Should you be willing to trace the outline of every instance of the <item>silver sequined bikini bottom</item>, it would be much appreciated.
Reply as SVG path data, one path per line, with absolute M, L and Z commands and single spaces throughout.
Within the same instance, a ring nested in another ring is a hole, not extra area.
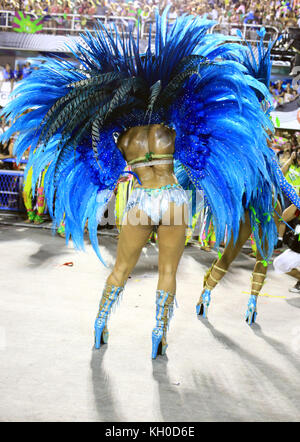
M 173 184 L 154 189 L 142 188 L 138 188 L 134 189 L 129 198 L 125 211 L 125 213 L 129 212 L 132 208 L 137 206 L 140 210 L 144 211 L 154 224 L 159 224 L 164 214 L 167 210 L 171 202 L 179 206 L 186 204 L 188 207 L 189 203 L 188 198 L 183 188 L 178 184 Z

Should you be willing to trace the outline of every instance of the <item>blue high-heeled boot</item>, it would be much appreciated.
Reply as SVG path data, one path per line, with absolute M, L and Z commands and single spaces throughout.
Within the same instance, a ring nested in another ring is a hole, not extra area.
M 199 303 L 196 306 L 196 311 L 197 315 L 202 316 L 207 319 L 208 308 L 211 300 L 211 290 L 210 290 L 206 288 L 202 295 L 201 295 Z
M 94 327 L 95 331 L 95 348 L 98 349 L 100 348 L 101 344 L 107 344 L 108 340 L 109 333 L 106 327 L 107 321 L 113 307 L 118 302 L 123 291 L 125 287 L 119 287 L 112 285 L 106 285 L 103 291 L 102 297 L 100 303 L 98 315 L 95 321 Z
M 170 320 L 173 315 L 174 301 L 175 295 L 170 293 L 163 290 L 156 290 L 156 325 L 152 332 L 152 359 L 155 359 L 157 355 L 164 355 L 168 346 L 166 342 L 166 335 Z
M 255 323 L 257 314 L 257 309 L 256 311 L 257 303 L 257 296 L 255 295 L 251 295 L 249 299 L 246 313 L 245 317 L 246 323 L 247 321 L 249 325 L 252 325 L 252 323 Z

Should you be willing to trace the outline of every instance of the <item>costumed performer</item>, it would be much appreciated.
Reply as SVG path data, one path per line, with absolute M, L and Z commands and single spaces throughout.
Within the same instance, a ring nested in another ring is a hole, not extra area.
M 168 7 L 161 16 L 157 13 L 153 48 L 151 27 L 146 51 L 142 51 L 132 32 L 119 34 L 115 27 L 109 30 L 100 24 L 93 34 L 86 32 L 72 49 L 80 67 L 59 58 L 47 58 L 42 66 L 15 87 L 15 97 L 3 111 L 13 122 L 5 137 L 18 131 L 19 135 L 15 145 L 15 152 L 19 158 L 30 143 L 32 147 L 28 167 L 33 169 L 33 187 L 41 170 L 50 163 L 45 178 L 45 189 L 48 207 L 57 226 L 65 215 L 65 228 L 66 240 L 72 239 L 77 248 L 84 248 L 84 230 L 87 219 L 91 243 L 99 258 L 103 261 L 98 247 L 97 227 L 119 179 L 128 164 L 137 180 L 129 199 L 119 239 L 116 262 L 104 288 L 95 325 L 95 348 L 108 340 L 107 321 L 113 307 L 119 300 L 128 277 L 136 263 L 154 225 L 157 226 L 159 247 L 159 276 L 156 297 L 156 323 L 152 333 L 152 357 L 165 353 L 167 346 L 167 331 L 172 314 L 176 288 L 176 270 L 184 248 L 186 223 L 184 217 L 188 203 L 187 195 L 178 183 L 173 171 L 173 158 L 179 161 L 196 189 L 203 192 L 218 244 L 224 239 L 226 230 L 228 242 L 237 240 L 246 207 L 258 204 L 255 195 L 265 181 L 271 183 L 264 193 L 266 211 L 272 211 L 272 198 L 280 192 L 279 180 L 271 166 L 273 156 L 268 147 L 265 130 L 271 123 L 261 107 L 257 94 L 268 96 L 267 87 L 252 76 L 243 64 L 231 58 L 231 54 L 245 50 L 239 42 L 228 42 L 228 37 L 208 33 L 214 22 L 190 16 L 179 17 L 172 27 L 168 26 Z M 250 221 L 256 237 L 261 214 L 257 211 L 257 217 L 251 217 Z M 275 228 L 271 221 L 266 228 L 267 232 Z
M 243 203 L 245 212 L 244 217 L 240 225 L 238 239 L 231 238 L 224 251 L 214 262 L 203 278 L 203 289 L 196 307 L 197 314 L 206 318 L 211 299 L 211 292 L 226 274 L 229 267 L 251 235 L 251 242 L 255 244 L 255 255 L 256 261 L 251 280 L 251 292 L 245 317 L 246 321 L 250 325 L 256 321 L 257 311 L 257 299 L 266 278 L 268 263 L 277 242 L 281 211 L 281 205 L 278 200 L 278 196 L 284 195 L 298 207 L 300 202 L 298 195 L 292 187 L 284 178 L 272 147 L 271 139 L 267 139 L 267 151 L 264 147 L 261 152 L 265 157 L 265 162 L 268 172 L 261 176 L 259 186 L 248 201 L 243 198 Z M 258 33 L 259 39 L 256 50 L 247 44 L 248 52 L 241 51 L 239 60 L 247 69 L 248 74 L 269 88 L 271 71 L 271 49 L 276 41 L 270 41 L 266 48 L 264 43 L 265 31 L 263 27 Z M 271 98 L 266 95 L 262 95 L 260 91 L 256 89 L 256 94 L 266 115 L 269 116 L 273 108 Z M 267 125 L 266 130 L 271 137 L 273 130 Z M 262 138 L 262 147 L 266 139 Z

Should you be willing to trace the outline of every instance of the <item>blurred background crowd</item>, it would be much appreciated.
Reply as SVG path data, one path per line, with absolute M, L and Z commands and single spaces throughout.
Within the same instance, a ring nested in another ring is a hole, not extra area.
M 289 81 L 282 80 L 279 80 L 272 82 L 270 86 L 270 92 L 272 93 L 273 97 L 273 106 L 275 110 L 278 106 L 291 102 L 300 94 L 292 87 L 292 83 Z
M 163 10 L 167 4 L 172 4 L 171 17 L 175 18 L 185 13 L 201 16 L 205 14 L 210 18 L 221 24 L 233 23 L 262 24 L 275 27 L 280 30 L 286 27 L 300 27 L 300 0 L 294 0 L 287 1 L 277 0 L 260 0 L 198 0 L 186 2 L 179 0 L 139 0 L 137 1 L 89 0 L 0 0 L 0 10 L 24 11 L 38 15 L 67 14 L 79 14 L 83 16 L 104 16 L 131 17 L 136 19 L 140 17 L 145 20 L 150 20 L 154 18 L 155 9 Z

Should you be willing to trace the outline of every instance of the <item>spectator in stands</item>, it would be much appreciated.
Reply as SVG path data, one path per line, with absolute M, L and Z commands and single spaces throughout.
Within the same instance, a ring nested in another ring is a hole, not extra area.
M 293 11 L 289 11 L 285 18 L 285 26 L 288 27 L 293 27 L 297 26 L 297 19 L 294 12 Z
M 297 96 L 297 92 L 291 87 L 290 83 L 287 83 L 286 88 L 284 94 L 283 102 L 286 103 L 290 102 L 291 101 Z
M 11 90 L 13 90 L 14 82 L 15 78 L 14 76 L 14 72 L 11 67 L 11 65 L 7 63 L 3 71 L 3 81 L 7 81 L 11 83 Z
M 294 155 L 292 159 L 291 157 L 292 153 L 292 148 L 291 143 L 287 142 L 286 142 L 279 156 L 279 162 L 281 166 L 281 167 L 285 166 L 289 161 L 291 165 L 292 163 L 292 161 L 296 158 L 296 154 L 294 151 Z M 284 169 L 284 173 L 286 173 L 288 169 L 288 167 L 287 167 Z
M 23 77 L 23 71 L 20 66 L 18 62 L 16 65 L 16 67 L 14 71 L 14 80 L 16 81 L 20 81 Z
M 87 7 L 88 20 L 87 21 L 87 27 L 91 30 L 94 24 L 94 16 L 96 13 L 96 9 L 95 5 L 91 2 L 88 2 Z
M 69 4 L 66 0 L 62 8 L 62 13 L 66 14 L 70 14 L 71 13 L 71 9 Z
M 210 9 L 210 13 L 212 20 L 216 21 L 218 20 L 219 12 L 216 6 L 214 4 Z
M 52 4 L 51 5 L 50 10 L 50 14 L 53 16 L 55 16 L 55 14 L 61 13 L 60 8 L 56 0 L 54 0 Z M 53 28 L 53 34 L 56 34 L 57 25 L 57 21 L 54 17 L 50 22 L 51 28 Z
M 84 2 L 80 2 L 78 9 L 77 13 L 78 12 L 80 14 L 86 14 L 88 9 L 88 2 L 86 1 L 82 1 Z
M 294 90 L 289 81 L 284 82 L 280 80 L 275 83 L 270 85 L 270 91 L 274 98 L 275 102 L 275 109 L 278 105 L 282 104 L 287 103 L 293 100 L 297 97 L 297 90 Z
M 5 143 L 0 142 L 0 158 L 5 158 L 10 157 L 10 144 L 9 142 L 5 142 Z M 5 118 L 3 117 L 1 118 L 0 129 L 0 134 L 2 135 L 9 127 L 9 125 L 7 123 Z
M 246 3 L 244 2 L 240 2 L 242 3 L 238 3 L 237 6 L 236 12 L 240 14 L 245 15 L 246 9 Z
M 273 91 L 274 97 L 278 104 L 282 104 L 283 103 L 284 91 L 283 86 L 282 88 L 283 82 L 282 80 L 279 80 L 275 83 Z
M 125 9 L 126 13 L 124 14 L 131 19 L 127 21 L 128 30 L 132 32 L 136 24 L 137 14 L 136 7 L 135 9 L 135 4 L 131 1 L 129 1 L 127 6 Z
M 281 170 L 286 179 L 294 188 L 299 195 L 300 191 L 300 149 L 297 147 L 291 154 L 290 158 L 286 161 Z M 284 198 L 285 202 L 285 206 L 286 208 L 289 204 L 288 200 Z
M 32 70 L 31 67 L 31 66 L 29 62 L 26 62 L 23 67 L 22 73 L 23 77 L 23 79 L 27 78 L 30 74 Z
M 100 0 L 102 1 L 98 1 L 96 9 L 96 15 L 103 16 L 107 15 L 108 13 L 108 8 L 105 0 Z

